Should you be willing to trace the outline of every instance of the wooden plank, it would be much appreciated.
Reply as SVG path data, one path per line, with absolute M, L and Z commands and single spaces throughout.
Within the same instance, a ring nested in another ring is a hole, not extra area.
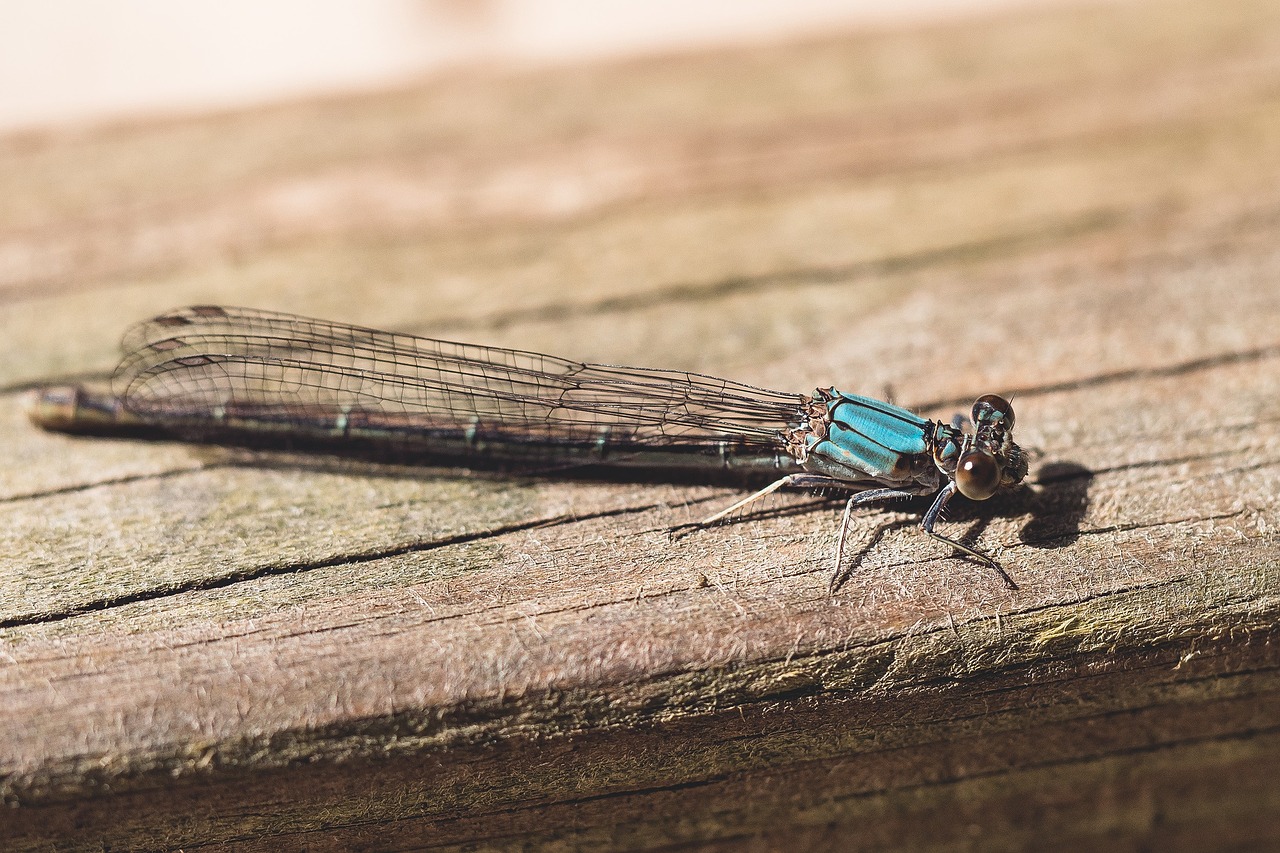
M 979 22 L 590 68 L 456 79 L 379 95 L 0 141 L 0 617 L 0 832 L 10 849 L 87 848 L 605 845 L 858 842 L 866 847 L 1144 844 L 1187 848 L 1276 844 L 1279 577 L 1280 351 L 1276 235 L 1280 202 L 1280 12 L 1267 3 L 1132 3 L 1008 14 Z M 990 570 L 950 557 L 914 529 L 918 507 L 867 514 L 853 530 L 858 566 L 831 597 L 826 590 L 839 507 L 783 497 L 749 520 L 676 538 L 667 533 L 738 495 L 720 486 L 446 477 L 165 444 L 66 438 L 33 430 L 16 404 L 40 380 L 104 377 L 127 322 L 191 301 L 241 303 L 599 360 L 693 369 L 800 392 L 821 383 L 881 394 L 943 418 L 986 390 L 1016 394 L 1019 439 L 1035 453 L 1028 487 L 952 514 L 949 525 L 996 548 L 1021 589 L 1011 593 Z

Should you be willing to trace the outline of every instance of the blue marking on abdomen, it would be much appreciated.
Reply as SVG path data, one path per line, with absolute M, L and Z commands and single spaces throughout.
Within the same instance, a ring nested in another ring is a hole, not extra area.
M 899 481 L 908 477 L 915 456 L 927 452 L 926 434 L 930 422 L 891 404 L 861 396 L 842 394 L 833 390 L 836 398 L 829 407 L 831 420 L 824 439 L 811 438 L 809 446 L 810 452 L 882 480 Z
M 841 393 L 831 389 L 838 398 L 828 407 L 833 422 L 858 432 L 883 447 L 904 454 L 917 454 L 927 452 L 926 435 L 931 422 L 905 409 L 872 398 Z

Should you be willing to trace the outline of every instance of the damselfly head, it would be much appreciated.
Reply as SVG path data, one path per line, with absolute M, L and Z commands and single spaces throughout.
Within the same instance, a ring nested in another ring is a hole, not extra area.
M 1027 461 L 1021 449 L 1010 437 L 1016 419 L 1011 404 L 1004 398 L 992 393 L 978 398 L 973 405 L 972 418 L 975 430 L 958 459 L 954 475 L 957 488 L 964 496 L 974 500 L 986 500 L 1001 488 L 1019 483 L 1027 474 Z

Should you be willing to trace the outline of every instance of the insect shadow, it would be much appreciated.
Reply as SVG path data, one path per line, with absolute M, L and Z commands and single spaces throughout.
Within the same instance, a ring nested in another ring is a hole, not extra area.
M 1095 474 L 1087 467 L 1071 461 L 1048 462 L 1037 471 L 1036 482 L 1039 488 L 1033 493 L 1030 509 L 1032 517 L 1019 532 L 1020 542 L 1039 549 L 1056 549 L 1076 543 L 1080 535 L 1080 526 L 1090 504 L 1089 489 Z
M 1080 536 L 1080 524 L 1089 506 L 1089 488 L 1095 474 L 1087 468 L 1072 461 L 1053 461 L 1040 466 L 1031 485 L 1024 483 L 981 502 L 956 500 L 949 504 L 940 520 L 956 540 L 978 546 L 993 518 L 1030 518 L 1018 533 L 1020 543 L 1039 549 L 1056 549 L 1073 544 Z M 256 450 L 238 451 L 219 448 L 220 464 L 259 467 L 283 467 L 387 477 L 460 476 L 459 470 L 362 458 L 341 458 Z M 874 516 L 877 509 L 910 513 L 913 517 L 895 519 L 879 524 L 869 539 L 847 554 L 831 584 L 833 590 L 844 584 L 863 561 L 892 531 L 918 525 L 934 499 L 933 495 L 887 501 L 861 510 L 856 517 Z M 839 508 L 847 498 L 847 493 L 834 490 L 809 492 L 807 499 L 767 501 L 757 508 L 737 513 L 725 522 L 735 524 L 772 518 L 804 515 L 823 508 Z M 683 477 L 635 472 L 619 477 L 618 472 L 570 466 L 571 479 L 594 479 L 648 482 L 688 482 L 715 485 L 747 485 L 730 478 Z M 564 479 L 565 469 L 555 468 L 542 471 L 525 472 L 515 480 L 533 482 L 549 479 Z M 696 520 L 667 528 L 674 540 L 706 528 Z M 468 469 L 465 476 L 513 482 L 510 473 Z M 1012 579 L 997 566 L 1010 588 L 1017 588 Z M 710 496 L 694 502 L 701 503 L 718 499 Z M 966 528 L 956 532 L 954 526 L 967 524 Z
M 1089 506 L 1089 488 L 1094 476 L 1091 470 L 1075 462 L 1054 460 L 1039 467 L 1032 485 L 1025 483 L 982 502 L 956 500 L 948 506 L 941 521 L 945 525 L 969 525 L 953 537 L 962 542 L 978 544 L 994 518 L 1029 518 L 1018 533 L 1019 542 L 1037 549 L 1054 549 L 1069 546 L 1079 538 L 1081 522 Z M 878 525 L 870 539 L 848 555 L 831 583 L 835 590 L 847 581 L 866 557 L 894 530 L 918 526 L 934 497 L 922 497 L 885 502 L 881 508 L 918 514 L 916 518 L 900 518 Z M 805 502 L 773 507 L 737 516 L 736 521 L 806 513 L 823 506 L 838 506 L 846 499 L 838 494 L 827 494 Z M 865 513 L 871 514 L 875 511 L 869 506 Z M 1015 586 L 1006 573 L 1005 580 Z

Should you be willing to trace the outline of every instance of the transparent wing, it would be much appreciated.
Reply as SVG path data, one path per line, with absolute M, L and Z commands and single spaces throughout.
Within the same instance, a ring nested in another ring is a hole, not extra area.
M 302 420 L 321 410 L 366 413 L 427 429 L 482 429 L 555 441 L 602 439 L 636 445 L 710 445 L 730 438 L 741 444 L 777 447 L 781 431 L 799 420 L 802 397 L 693 373 L 581 363 L 531 352 L 448 342 L 257 310 L 196 305 L 164 314 L 131 328 L 123 340 L 125 354 L 112 383 L 128 410 L 151 420 L 214 421 L 218 411 L 263 412 L 276 422 L 295 414 Z

